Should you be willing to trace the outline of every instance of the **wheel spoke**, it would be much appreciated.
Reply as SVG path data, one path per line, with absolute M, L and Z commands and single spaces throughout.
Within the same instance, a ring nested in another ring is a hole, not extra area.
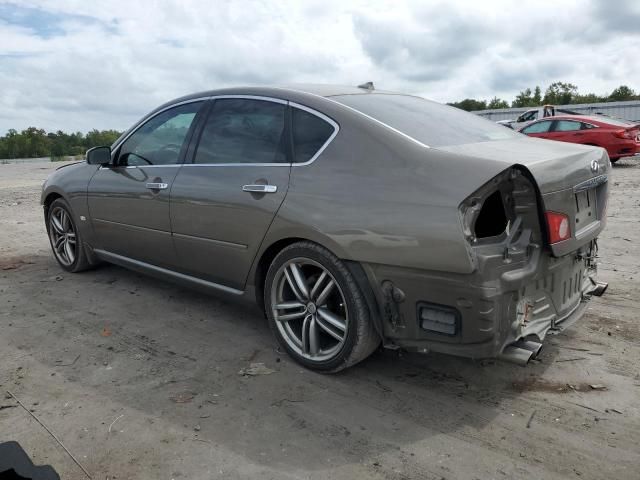
M 67 242 L 65 240 L 64 245 L 64 251 L 66 255 L 69 262 L 69 263 L 73 263 L 75 256 L 73 251 L 73 247 Z
M 309 298 L 309 293 L 307 283 L 303 273 L 298 265 L 292 262 L 285 270 L 285 274 L 288 282 L 297 299 L 302 302 L 306 303 Z
M 310 293 L 310 299 L 313 300 L 318 292 L 321 286 L 325 279 L 328 275 L 326 271 L 323 271 L 316 281 Z
M 61 224 L 65 233 L 66 232 L 69 230 L 69 218 L 67 213 L 63 210 L 61 210 Z
M 324 320 L 334 327 L 338 329 L 343 332 L 346 331 L 346 321 L 326 308 L 318 308 L 318 315 Z
M 336 283 L 332 280 L 330 280 L 322 291 L 319 295 L 316 301 L 317 306 L 321 306 L 325 304 L 329 295 L 333 289 Z
M 308 332 L 309 336 L 309 351 L 310 355 L 314 356 L 318 354 L 319 350 L 319 346 L 318 329 L 316 321 L 315 316 L 312 316 L 310 320 Z
M 62 225 L 59 219 L 54 215 L 52 215 L 51 218 L 51 224 L 56 232 L 56 233 L 63 234 L 64 230 Z
M 341 342 L 343 340 L 343 336 L 338 333 L 319 316 L 316 317 L 316 322 L 319 327 L 328 334 L 337 340 Z
M 65 238 L 64 236 L 60 236 L 55 240 L 54 249 L 60 252 L 62 247 L 63 247 L 65 242 Z
M 307 315 L 304 319 L 301 332 L 302 350 L 305 353 L 309 354 L 309 329 L 312 319 L 312 315 Z
M 288 314 L 278 315 L 277 316 L 276 320 L 282 322 L 287 322 L 287 321 L 299 319 L 307 315 L 307 311 L 303 311 L 299 312 L 296 312 Z

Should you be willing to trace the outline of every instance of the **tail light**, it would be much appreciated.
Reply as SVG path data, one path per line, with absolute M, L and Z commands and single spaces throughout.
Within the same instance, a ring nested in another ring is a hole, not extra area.
M 549 243 L 552 244 L 560 242 L 569 239 L 571 235 L 570 223 L 567 215 L 560 213 L 549 211 L 545 212 L 549 236 Z
M 613 135 L 618 138 L 625 139 L 632 139 L 633 137 L 632 132 L 629 130 L 621 129 L 623 130 L 617 130 L 613 132 Z

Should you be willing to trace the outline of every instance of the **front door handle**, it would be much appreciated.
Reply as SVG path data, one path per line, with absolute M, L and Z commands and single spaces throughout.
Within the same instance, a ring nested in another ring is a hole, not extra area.
M 150 182 L 151 183 L 146 183 L 146 188 L 156 190 L 163 190 L 168 188 L 168 184 L 164 183 Z
M 241 188 L 244 192 L 259 193 L 273 193 L 277 192 L 277 186 L 273 185 L 255 184 L 248 184 L 250 185 L 245 185 Z

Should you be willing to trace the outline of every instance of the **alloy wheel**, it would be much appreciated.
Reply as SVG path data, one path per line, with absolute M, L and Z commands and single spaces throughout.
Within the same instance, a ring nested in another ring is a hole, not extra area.
M 327 269 L 317 262 L 307 258 L 295 258 L 288 261 L 279 268 L 275 275 L 271 290 L 271 299 L 272 313 L 277 329 L 289 347 L 302 357 L 314 361 L 326 361 L 336 356 L 344 345 L 347 335 L 349 323 L 349 317 L 344 295 L 336 280 Z
M 49 217 L 49 233 L 53 250 L 55 255 L 59 262 L 68 267 L 74 263 L 77 255 L 77 238 L 74 225 L 69 213 L 64 208 L 57 206 L 52 211 Z

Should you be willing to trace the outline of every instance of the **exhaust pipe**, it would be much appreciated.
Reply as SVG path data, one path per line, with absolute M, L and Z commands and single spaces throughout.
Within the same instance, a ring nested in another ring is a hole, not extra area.
M 604 282 L 597 282 L 596 281 L 594 289 L 590 293 L 594 296 L 601 296 L 604 294 L 608 287 L 608 283 Z
M 502 353 L 497 357 L 501 360 L 517 364 L 522 366 L 526 366 L 531 359 L 532 359 L 534 355 L 533 351 L 528 350 L 524 348 L 521 348 L 515 344 L 510 345 L 506 346 Z
M 532 358 L 536 358 L 539 354 L 542 348 L 543 344 L 533 341 L 529 341 L 521 340 L 513 344 L 513 345 L 520 348 L 527 350 L 533 353 Z

